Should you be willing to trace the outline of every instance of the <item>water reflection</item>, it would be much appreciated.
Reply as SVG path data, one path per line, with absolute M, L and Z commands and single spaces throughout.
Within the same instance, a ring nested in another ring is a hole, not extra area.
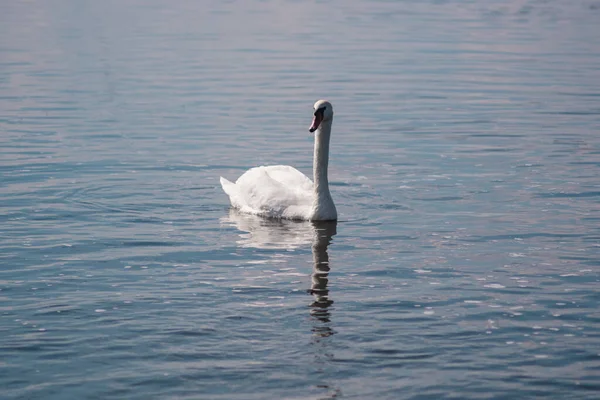
M 329 295 L 328 285 L 329 281 L 328 277 L 330 270 L 329 258 L 327 250 L 332 238 L 337 232 L 337 222 L 332 221 L 326 222 L 316 222 L 312 224 L 315 230 L 314 239 L 312 245 L 313 263 L 312 284 L 309 293 L 313 294 L 314 300 L 311 305 L 311 315 L 323 324 L 318 324 L 313 327 L 313 333 L 319 336 L 324 337 L 332 335 L 334 332 L 330 326 L 330 307 L 333 303 Z
M 306 221 L 272 220 L 246 214 L 240 213 L 232 209 L 227 217 L 221 218 L 221 223 L 236 227 L 240 232 L 237 244 L 242 247 L 251 247 L 263 249 L 283 249 L 287 250 L 299 248 L 310 244 L 312 249 L 313 263 L 313 269 L 311 277 L 311 286 L 308 292 L 314 297 L 310 305 L 310 312 L 315 322 L 312 331 L 317 337 L 326 337 L 332 335 L 335 331 L 330 327 L 331 317 L 330 306 L 334 303 L 330 297 L 328 288 L 330 267 L 328 252 L 328 247 L 337 232 L 337 221 L 310 222 Z
M 312 336 L 311 343 L 314 353 L 314 364 L 318 375 L 321 379 L 321 383 L 317 387 L 328 392 L 320 399 L 332 399 L 342 396 L 341 390 L 329 374 L 332 369 L 334 357 L 331 339 L 330 337 L 335 333 L 331 321 L 331 306 L 334 302 L 330 296 L 328 285 L 329 281 L 329 274 L 331 267 L 329 262 L 328 247 L 337 232 L 337 222 L 333 221 L 313 223 L 314 237 L 312 244 L 313 267 L 311 288 L 307 291 L 313 296 L 313 301 L 310 305 L 310 312 L 312 319 Z
M 221 224 L 230 225 L 235 227 L 242 232 L 239 236 L 240 238 L 236 243 L 241 247 L 249 247 L 263 249 L 279 249 L 292 250 L 309 244 L 313 242 L 315 234 L 315 229 L 312 223 L 305 221 L 277 220 L 263 218 L 248 214 L 241 213 L 232 208 L 228 216 L 221 218 Z

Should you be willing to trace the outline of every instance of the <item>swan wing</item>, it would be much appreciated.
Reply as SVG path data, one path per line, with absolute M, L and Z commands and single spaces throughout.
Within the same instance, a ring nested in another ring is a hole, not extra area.
M 232 206 L 244 212 L 271 217 L 282 218 L 300 218 L 310 210 L 314 198 L 312 181 L 298 170 L 290 166 L 278 165 L 277 166 L 257 167 L 248 170 L 233 183 L 221 177 L 221 185 L 230 198 Z
M 312 192 L 313 188 L 313 182 L 304 174 L 293 167 L 285 165 L 277 165 L 271 166 L 263 167 L 266 173 L 273 179 L 292 190 L 303 192 Z

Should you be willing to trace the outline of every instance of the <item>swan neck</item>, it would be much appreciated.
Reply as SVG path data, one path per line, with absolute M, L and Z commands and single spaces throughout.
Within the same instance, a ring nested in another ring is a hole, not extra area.
M 324 121 L 316 132 L 314 150 L 313 174 L 315 189 L 318 198 L 324 196 L 330 196 L 329 192 L 328 177 L 328 169 L 329 149 L 332 120 Z

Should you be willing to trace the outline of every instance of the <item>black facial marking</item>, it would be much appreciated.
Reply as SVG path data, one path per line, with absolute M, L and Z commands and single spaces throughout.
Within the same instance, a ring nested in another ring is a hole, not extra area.
M 323 107 L 321 107 L 314 112 L 314 116 L 318 115 L 316 114 L 320 112 L 321 114 L 324 113 L 324 112 L 326 108 L 324 105 Z

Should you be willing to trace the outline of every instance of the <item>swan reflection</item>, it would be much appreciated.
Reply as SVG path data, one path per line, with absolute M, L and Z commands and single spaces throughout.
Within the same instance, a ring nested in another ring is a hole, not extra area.
M 240 213 L 232 209 L 227 217 L 222 218 L 221 223 L 236 227 L 241 233 L 237 242 L 240 247 L 250 247 L 262 249 L 280 249 L 291 250 L 311 244 L 313 260 L 313 269 L 311 277 L 311 288 L 307 291 L 314 297 L 311 306 L 311 315 L 317 323 L 312 328 L 314 334 L 319 337 L 329 336 L 334 333 L 330 326 L 331 317 L 329 308 L 333 302 L 330 297 L 328 288 L 330 267 L 328 252 L 328 247 L 336 233 L 337 221 L 318 221 L 310 222 L 306 221 L 274 220 L 266 219 L 252 215 Z
M 236 228 L 243 233 L 239 235 L 240 239 L 236 243 L 241 247 L 247 248 L 249 247 L 263 249 L 279 249 L 292 250 L 310 244 L 314 240 L 315 231 L 312 223 L 307 221 L 301 221 L 266 219 L 254 215 L 242 213 L 234 209 L 231 209 L 228 216 L 221 219 L 221 223 L 232 226 Z
M 337 222 L 333 221 L 314 222 L 313 225 L 315 232 L 314 239 L 312 243 L 313 264 L 312 283 L 309 293 L 313 295 L 314 299 L 311 305 L 311 315 L 323 323 L 313 327 L 313 331 L 316 335 L 324 337 L 332 335 L 334 332 L 329 325 L 330 319 L 330 312 L 329 308 L 333 302 L 329 296 L 329 291 L 328 287 L 329 279 L 328 277 L 330 270 L 329 258 L 327 250 L 337 229 Z

